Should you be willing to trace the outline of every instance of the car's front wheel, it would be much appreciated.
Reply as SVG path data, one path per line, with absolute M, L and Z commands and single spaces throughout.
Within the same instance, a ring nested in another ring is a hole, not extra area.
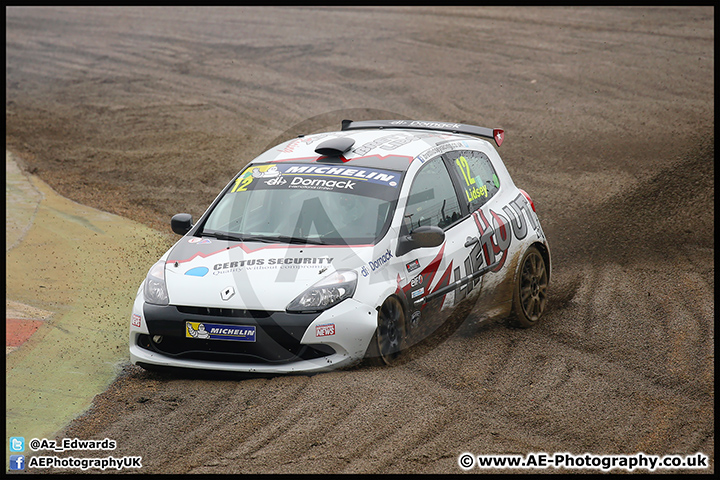
M 407 323 L 403 307 L 399 299 L 395 297 L 388 297 L 378 311 L 378 325 L 374 335 L 370 342 L 366 356 L 367 361 L 374 365 L 391 365 L 397 362 L 406 343 L 407 329 Z
M 531 246 L 523 255 L 514 288 L 513 303 L 513 315 L 511 319 L 511 325 L 523 328 L 528 328 L 536 324 L 546 309 L 547 303 L 548 273 L 545 261 L 539 250 L 535 246 Z

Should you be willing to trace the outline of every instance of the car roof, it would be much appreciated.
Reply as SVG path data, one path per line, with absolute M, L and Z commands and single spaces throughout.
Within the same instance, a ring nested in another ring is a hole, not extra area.
M 322 163 L 405 171 L 415 160 L 424 161 L 451 149 L 492 147 L 484 138 L 493 138 L 499 146 L 504 138 L 504 132 L 500 129 L 491 129 L 456 123 L 404 120 L 379 120 L 356 122 L 344 120 L 340 131 L 302 135 L 272 148 L 255 159 L 252 164 L 291 161 L 297 163 Z

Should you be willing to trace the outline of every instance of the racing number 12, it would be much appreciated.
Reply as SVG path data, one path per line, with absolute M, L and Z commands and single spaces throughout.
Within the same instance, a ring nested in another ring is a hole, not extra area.
M 230 193 L 234 193 L 240 191 L 246 191 L 249 184 L 253 181 L 253 176 L 249 176 L 245 178 L 238 178 L 235 183 L 234 187 L 232 188 Z
M 471 177 L 469 166 L 467 161 L 463 155 L 457 159 L 455 161 L 461 171 L 467 186 L 469 186 L 476 183 L 474 178 Z

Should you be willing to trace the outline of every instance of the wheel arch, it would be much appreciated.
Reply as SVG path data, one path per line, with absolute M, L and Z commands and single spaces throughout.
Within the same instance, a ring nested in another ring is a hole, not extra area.
M 551 275 L 552 269 L 551 259 L 550 252 L 548 246 L 544 242 L 537 241 L 530 245 L 537 248 L 542 256 L 545 263 L 547 269 L 548 283 L 549 283 Z
M 403 312 L 406 317 L 410 311 L 410 306 L 409 301 L 403 291 L 399 291 L 395 290 L 397 291 L 391 293 L 383 298 L 381 303 L 377 306 L 376 310 L 380 311 L 379 310 L 384 302 L 391 297 L 394 297 L 398 299 L 401 305 Z

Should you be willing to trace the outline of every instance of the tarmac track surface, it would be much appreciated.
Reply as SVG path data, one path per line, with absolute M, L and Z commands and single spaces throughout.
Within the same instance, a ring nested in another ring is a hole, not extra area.
M 477 324 L 470 321 L 435 339 L 431 346 L 394 368 L 362 367 L 316 375 L 237 378 L 149 373 L 126 363 L 115 383 L 95 398 L 92 408 L 58 433 L 58 437 L 113 439 L 119 444 L 113 456 L 142 455 L 143 473 L 459 473 L 459 454 L 591 453 L 596 454 L 707 454 L 714 473 L 714 12 L 713 8 L 248 8 L 233 9 L 33 8 L 6 8 L 6 137 L 8 148 L 24 159 L 24 167 L 70 199 L 167 231 L 170 215 L 186 210 L 197 218 L 234 173 L 267 147 L 297 134 L 338 129 L 341 119 L 406 118 L 462 122 L 506 129 L 506 142 L 499 150 L 517 184 L 532 196 L 553 250 L 550 309 L 542 323 L 530 330 L 508 329 L 501 320 Z

